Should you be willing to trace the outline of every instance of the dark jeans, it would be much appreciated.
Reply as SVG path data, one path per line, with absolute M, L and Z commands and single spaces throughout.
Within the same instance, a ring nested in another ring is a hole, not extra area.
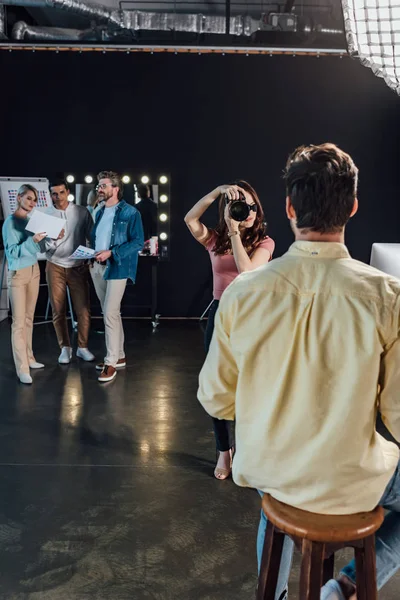
M 212 418 L 214 429 L 217 451 L 227 451 L 234 445 L 231 422 L 229 421 Z M 207 324 L 204 341 L 206 354 L 208 353 L 214 329 L 215 317 L 219 304 L 219 300 L 214 300 L 209 311 Z

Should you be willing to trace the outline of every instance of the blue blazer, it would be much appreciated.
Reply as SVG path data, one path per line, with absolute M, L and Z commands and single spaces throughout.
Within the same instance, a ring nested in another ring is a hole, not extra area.
M 138 261 L 138 254 L 142 249 L 144 245 L 144 237 L 141 216 L 138 210 L 121 199 L 116 209 L 112 227 L 111 241 L 110 248 L 112 254 L 107 263 L 104 276 L 104 280 L 123 279 L 130 279 L 135 283 Z M 104 205 L 96 215 L 95 223 L 92 230 L 91 241 L 92 247 L 95 248 L 96 236 L 96 230 L 104 212 Z

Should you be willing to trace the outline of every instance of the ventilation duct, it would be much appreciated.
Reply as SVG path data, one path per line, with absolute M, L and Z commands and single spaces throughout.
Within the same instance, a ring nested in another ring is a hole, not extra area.
M 125 23 L 127 28 L 132 31 L 165 31 L 188 32 L 200 34 L 226 34 L 226 16 L 194 14 L 156 13 L 137 11 L 123 11 L 126 13 L 125 18 Z M 230 34 L 238 36 L 249 36 L 259 29 L 259 21 L 250 17 L 235 16 L 230 18 Z
M 21 20 L 14 25 L 12 32 L 12 38 L 15 40 L 33 40 L 50 41 L 54 40 L 77 41 L 89 41 L 98 40 L 99 37 L 95 30 L 91 29 L 85 30 L 69 29 L 65 28 L 37 26 L 31 26 Z
M 200 34 L 226 34 L 226 15 L 182 14 L 177 14 L 173 11 L 161 13 L 132 10 L 112 10 L 98 4 L 82 2 L 78 0 L 6 0 L 6 4 L 32 8 L 36 7 L 57 9 L 71 12 L 86 18 L 91 22 L 104 24 L 102 35 L 102 40 L 110 39 L 119 33 L 127 32 L 134 33 L 138 31 L 153 31 L 184 32 Z M 56 28 L 32 27 L 20 22 L 14 27 L 13 34 L 14 39 L 43 39 L 80 40 L 99 39 L 85 36 L 91 35 L 89 31 L 67 30 Z M 261 20 L 246 16 L 237 15 L 229 18 L 229 34 L 236 36 L 250 36 L 260 30 L 274 30 L 272 25 Z M 303 26 L 296 29 L 305 33 L 318 32 L 316 27 L 307 28 Z M 335 34 L 343 33 L 339 30 L 327 29 L 323 32 Z M 39 37 L 42 31 L 43 37 Z
M 111 10 L 97 4 L 82 2 L 78 0 L 6 0 L 7 5 L 23 6 L 29 8 L 53 8 L 68 11 L 92 20 L 100 20 L 119 30 L 132 31 L 144 30 L 165 31 L 224 34 L 226 33 L 226 21 L 225 16 L 194 14 L 159 13 L 125 10 Z M 259 28 L 259 21 L 250 17 L 235 16 L 230 18 L 230 34 L 235 35 L 244 35 L 249 36 Z
M 31 8 L 50 8 L 68 11 L 88 18 L 90 20 L 100 20 L 108 23 L 118 28 L 127 29 L 124 25 L 123 14 L 125 11 L 111 10 L 101 5 L 83 2 L 76 0 L 6 0 L 5 5 L 20 6 Z
M 0 4 L 0 40 L 2 40 L 6 39 L 5 30 L 5 9 L 3 4 Z

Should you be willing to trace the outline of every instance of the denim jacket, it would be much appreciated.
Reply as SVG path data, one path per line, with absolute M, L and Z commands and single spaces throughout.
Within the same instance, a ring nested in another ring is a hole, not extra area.
M 138 261 L 138 254 L 143 247 L 144 243 L 144 239 L 143 228 L 140 214 L 138 210 L 132 206 L 121 200 L 117 205 L 113 222 L 112 228 L 110 248 L 112 254 L 107 263 L 104 276 L 104 280 L 123 279 L 131 279 L 134 283 L 136 277 Z M 96 230 L 104 212 L 104 206 L 96 213 L 95 223 L 92 231 L 91 242 L 93 248 L 95 247 L 96 237 Z

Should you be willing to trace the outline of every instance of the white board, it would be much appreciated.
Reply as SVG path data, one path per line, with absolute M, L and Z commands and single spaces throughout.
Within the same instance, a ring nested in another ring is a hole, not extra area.
M 9 303 L 7 285 L 7 268 L 4 264 L 4 274 L 3 281 L 1 285 L 0 294 L 0 321 L 6 319 L 8 315 L 8 309 Z M 2 249 L 0 252 L 0 279 L 1 281 L 2 267 L 3 269 L 4 252 Z
M 400 278 L 400 244 L 392 243 L 374 243 L 372 246 L 370 265 L 386 273 L 395 277 Z
M 0 217 L 4 220 L 10 215 L 14 213 L 17 207 L 17 193 L 21 185 L 25 184 L 29 184 L 35 187 L 38 191 L 39 199 L 38 204 L 38 208 L 44 210 L 47 208 L 52 206 L 52 203 L 48 187 L 49 182 L 47 178 L 17 177 L 19 178 L 5 177 L 0 177 L 0 201 L 2 213 Z

